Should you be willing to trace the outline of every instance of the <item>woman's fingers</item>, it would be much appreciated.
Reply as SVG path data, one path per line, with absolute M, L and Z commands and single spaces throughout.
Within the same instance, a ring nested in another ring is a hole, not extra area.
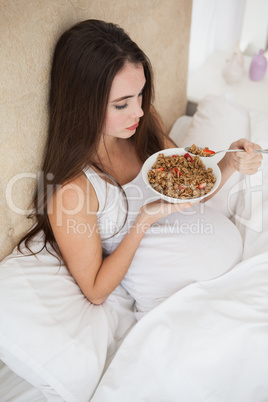
M 262 162 L 263 156 L 260 154 L 254 152 L 254 149 L 262 149 L 258 144 L 253 143 L 246 139 L 240 139 L 231 145 L 230 149 L 245 149 L 246 152 L 230 153 L 231 162 L 234 168 L 241 173 L 249 175 L 256 173 L 260 167 Z

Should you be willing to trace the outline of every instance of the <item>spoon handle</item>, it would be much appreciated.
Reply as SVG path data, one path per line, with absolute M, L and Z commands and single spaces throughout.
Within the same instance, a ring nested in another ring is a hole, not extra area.
M 227 152 L 247 152 L 243 149 L 226 149 L 228 150 L 223 150 L 217 151 L 214 153 Z
M 228 150 L 224 151 L 225 150 L 215 152 L 215 153 L 222 152 L 245 152 L 245 150 L 243 149 L 230 149 L 232 150 Z M 254 151 L 252 152 L 259 153 L 268 153 L 268 149 L 254 149 Z
M 268 149 L 255 149 L 254 152 L 259 153 L 268 153 Z

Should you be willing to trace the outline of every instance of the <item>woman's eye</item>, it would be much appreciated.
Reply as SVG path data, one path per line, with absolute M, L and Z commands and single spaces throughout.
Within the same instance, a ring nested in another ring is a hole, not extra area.
M 126 108 L 127 106 L 127 104 L 123 104 L 125 105 L 115 105 L 115 107 L 117 110 L 121 110 Z

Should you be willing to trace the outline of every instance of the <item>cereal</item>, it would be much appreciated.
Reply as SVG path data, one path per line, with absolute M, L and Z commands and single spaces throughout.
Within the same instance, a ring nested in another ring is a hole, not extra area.
M 165 156 L 162 152 L 158 156 L 156 161 L 148 173 L 148 179 L 150 184 L 155 190 L 164 195 L 174 198 L 186 199 L 197 198 L 209 193 L 213 187 L 216 181 L 212 168 L 207 168 L 198 156 L 192 156 L 187 153 L 183 155 L 175 155 Z
M 191 153 L 203 157 L 209 157 L 215 154 L 215 152 L 211 150 L 207 147 L 204 148 L 198 147 L 194 144 L 187 150 Z

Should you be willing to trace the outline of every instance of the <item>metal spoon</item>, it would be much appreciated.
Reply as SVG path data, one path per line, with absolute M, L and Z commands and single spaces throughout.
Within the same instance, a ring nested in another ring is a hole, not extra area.
M 210 157 L 211 157 L 221 152 L 247 152 L 243 149 L 228 149 L 226 150 L 222 150 L 216 151 L 213 153 L 212 154 L 208 153 Z M 253 153 L 254 152 L 259 153 L 268 153 L 268 149 L 254 149 Z M 190 147 L 186 147 L 183 149 L 187 152 L 189 152 Z

